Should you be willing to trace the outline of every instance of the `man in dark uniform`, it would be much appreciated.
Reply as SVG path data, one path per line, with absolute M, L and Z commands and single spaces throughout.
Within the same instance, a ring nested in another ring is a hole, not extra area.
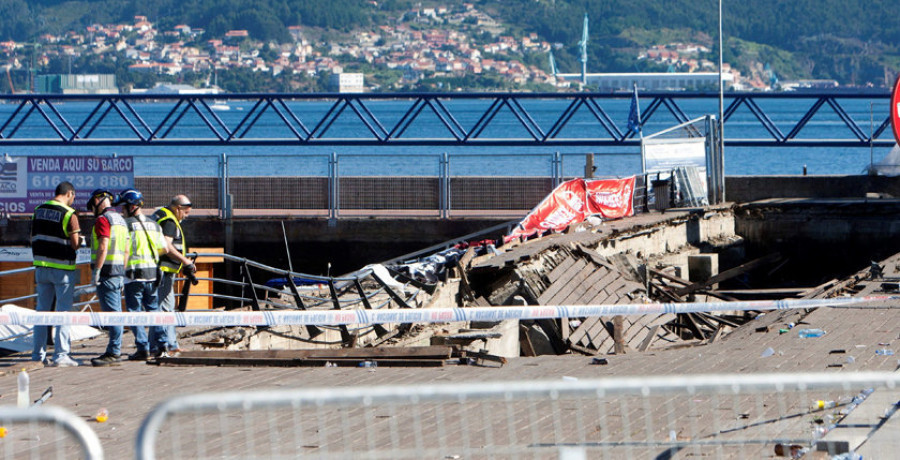
M 55 190 L 55 197 L 36 208 L 33 217 L 31 233 L 31 240 L 35 271 L 35 279 L 37 291 L 37 302 L 36 311 L 52 311 L 56 299 L 56 312 L 66 312 L 71 310 L 74 298 L 74 289 L 79 280 L 79 273 L 76 266 L 76 251 L 80 244 L 80 228 L 77 214 L 72 207 L 75 197 L 75 187 L 68 181 L 59 183 Z M 32 360 L 41 361 L 50 366 L 67 367 L 79 366 L 78 362 L 69 357 L 70 345 L 70 326 L 56 326 L 54 341 L 53 360 L 46 360 L 46 344 L 50 326 L 35 326 Z

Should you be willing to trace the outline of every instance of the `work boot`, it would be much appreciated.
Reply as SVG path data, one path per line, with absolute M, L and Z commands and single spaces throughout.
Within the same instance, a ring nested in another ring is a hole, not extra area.
M 128 361 L 145 361 L 149 359 L 151 354 L 146 350 L 138 350 L 138 351 L 128 356 Z
M 96 358 L 91 359 L 92 365 L 96 367 L 107 366 L 119 363 L 121 360 L 121 356 L 108 353 L 104 353 L 104 354 Z

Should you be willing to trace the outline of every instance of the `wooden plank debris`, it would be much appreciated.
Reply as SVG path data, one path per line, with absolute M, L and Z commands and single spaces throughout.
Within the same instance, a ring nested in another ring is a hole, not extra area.
M 186 351 L 175 357 L 165 357 L 148 362 L 152 364 L 180 366 L 185 365 L 238 366 L 257 367 L 261 366 L 290 367 L 442 367 L 456 357 L 458 363 L 482 365 L 486 362 L 506 364 L 506 359 L 483 351 L 469 351 L 447 346 L 429 346 L 425 347 L 336 349 L 281 350 L 244 350 L 228 351 L 224 350 Z

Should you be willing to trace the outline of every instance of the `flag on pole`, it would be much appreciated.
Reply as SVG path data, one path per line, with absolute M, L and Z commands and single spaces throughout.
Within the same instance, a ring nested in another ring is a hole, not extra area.
M 633 84 L 633 92 L 627 125 L 628 133 L 642 133 L 640 110 L 638 99 L 638 94 L 636 84 Z

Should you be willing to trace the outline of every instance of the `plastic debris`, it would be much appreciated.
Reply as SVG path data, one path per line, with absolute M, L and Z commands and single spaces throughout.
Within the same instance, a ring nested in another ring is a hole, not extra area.
M 810 338 L 821 337 L 825 335 L 826 331 L 819 329 L 803 329 L 798 332 L 798 336 L 801 338 Z
M 30 406 L 30 398 L 29 393 L 30 377 L 26 370 L 23 367 L 17 378 L 18 387 L 17 396 L 17 406 L 20 408 L 26 408 Z
M 761 354 L 760 357 L 764 358 L 767 357 L 771 356 L 775 354 L 775 350 L 771 347 L 767 347 Z
M 800 458 L 806 453 L 808 449 L 800 445 L 787 445 L 779 443 L 775 445 L 774 452 L 776 456 L 789 457 L 796 459 Z
M 832 400 L 815 400 L 812 405 L 812 409 L 816 410 L 820 410 L 832 408 L 836 407 L 836 402 Z
M 100 423 L 104 423 L 108 420 L 109 416 L 108 412 L 106 408 L 100 408 L 97 412 L 94 418 L 96 422 Z

